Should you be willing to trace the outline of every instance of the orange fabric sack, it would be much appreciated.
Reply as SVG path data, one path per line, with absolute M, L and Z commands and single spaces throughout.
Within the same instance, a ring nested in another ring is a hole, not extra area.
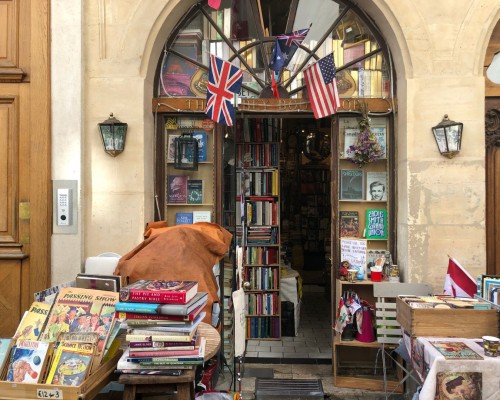
M 211 324 L 212 310 L 213 303 L 219 301 L 217 293 L 217 283 L 212 268 L 228 251 L 232 238 L 232 234 L 217 224 L 201 222 L 190 225 L 180 225 L 161 228 L 162 232 L 151 236 L 128 253 L 121 257 L 113 275 L 119 275 L 125 278 L 129 284 L 141 279 L 152 280 L 156 279 L 169 280 L 188 280 L 199 281 L 199 291 L 208 292 L 208 302 L 205 308 L 206 314 L 204 322 Z

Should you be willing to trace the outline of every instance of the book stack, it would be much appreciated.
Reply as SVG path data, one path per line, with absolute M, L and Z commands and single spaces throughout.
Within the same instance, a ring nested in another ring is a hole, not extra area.
M 116 373 L 132 374 L 179 375 L 186 369 L 193 369 L 198 365 L 203 363 L 206 344 L 205 338 L 197 335 L 198 326 L 205 316 L 204 308 L 208 300 L 208 292 L 198 292 L 198 282 L 189 281 L 140 280 L 132 284 L 124 287 L 120 291 L 120 300 L 116 306 L 116 317 L 122 320 L 125 326 L 127 347 L 117 364 Z

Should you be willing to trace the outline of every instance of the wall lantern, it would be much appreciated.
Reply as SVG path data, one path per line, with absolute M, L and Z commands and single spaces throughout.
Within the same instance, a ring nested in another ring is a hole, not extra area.
M 461 146 L 463 123 L 452 121 L 448 118 L 448 115 L 444 115 L 443 119 L 437 126 L 431 127 L 439 150 L 442 155 L 450 159 L 460 152 Z
M 106 120 L 98 124 L 99 129 L 101 136 L 105 152 L 113 157 L 115 157 L 124 151 L 126 136 L 128 125 L 127 123 L 123 123 L 116 119 L 113 115 L 113 113 L 110 113 L 110 117 Z
M 175 156 L 174 167 L 175 169 L 192 170 L 198 170 L 198 142 L 196 138 L 194 138 L 192 133 L 185 133 L 180 136 L 174 139 Z

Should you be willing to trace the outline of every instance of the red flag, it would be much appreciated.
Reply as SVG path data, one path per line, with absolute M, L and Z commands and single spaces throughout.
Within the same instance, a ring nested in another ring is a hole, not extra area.
M 208 0 L 208 5 L 213 8 L 217 10 L 220 8 L 221 0 Z
M 336 70 L 333 57 L 333 52 L 309 67 L 304 71 L 304 75 L 308 93 L 312 108 L 316 119 L 322 118 L 335 113 L 340 105 L 335 74 L 336 76 Z
M 452 295 L 456 297 L 468 297 L 473 298 L 477 291 L 477 283 L 467 271 L 454 259 L 450 257 L 447 273 L 445 280 L 444 289 L 443 294 Z
M 271 85 L 273 96 L 276 98 L 280 98 L 279 95 L 278 87 L 275 79 L 274 74 L 275 73 L 271 72 L 272 83 Z

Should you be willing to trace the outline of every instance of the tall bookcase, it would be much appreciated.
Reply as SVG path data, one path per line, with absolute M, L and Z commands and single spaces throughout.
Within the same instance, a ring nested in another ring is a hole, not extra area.
M 280 156 L 278 119 L 264 117 L 244 117 L 236 121 L 236 185 L 237 191 L 236 214 L 236 226 L 237 240 L 243 248 L 243 275 L 247 312 L 247 339 L 279 339 L 281 335 L 280 268 L 280 229 L 279 166 Z
M 391 235 L 392 227 L 391 200 L 394 189 L 391 185 L 393 181 L 391 175 L 391 148 L 390 119 L 385 117 L 374 117 L 370 119 L 370 128 L 384 151 L 383 157 L 361 167 L 348 159 L 347 148 L 354 143 L 360 131 L 359 123 L 360 119 L 356 117 L 339 117 L 337 147 L 339 151 L 336 179 L 337 183 L 333 190 L 337 202 L 338 216 L 332 224 L 336 241 L 333 258 L 338 266 L 346 258 L 358 259 L 361 265 L 353 265 L 364 268 L 363 279 L 352 282 L 336 279 L 335 290 L 335 313 L 338 308 L 340 297 L 347 292 L 353 291 L 362 299 L 373 305 L 376 300 L 373 294 L 373 283 L 368 276 L 369 270 L 370 254 L 385 254 L 394 248 Z M 383 376 L 373 374 L 373 366 L 382 345 L 378 341 L 370 342 L 363 342 L 356 340 L 345 340 L 336 331 L 333 342 L 334 384 L 339 387 L 360 388 L 376 390 L 384 390 Z M 386 384 L 388 390 L 399 391 L 398 382 L 400 377 L 397 371 L 391 370 Z
M 199 116 L 166 116 L 164 122 L 165 170 L 164 174 L 165 184 L 165 191 L 164 195 L 165 203 L 164 215 L 167 222 L 170 226 L 181 224 L 199 222 L 215 222 L 215 148 L 214 123 L 205 117 Z M 199 157 L 197 170 L 180 169 L 176 168 L 174 146 L 174 139 L 184 134 L 191 134 L 198 142 L 198 151 Z M 177 199 L 174 195 L 174 190 L 183 192 Z

